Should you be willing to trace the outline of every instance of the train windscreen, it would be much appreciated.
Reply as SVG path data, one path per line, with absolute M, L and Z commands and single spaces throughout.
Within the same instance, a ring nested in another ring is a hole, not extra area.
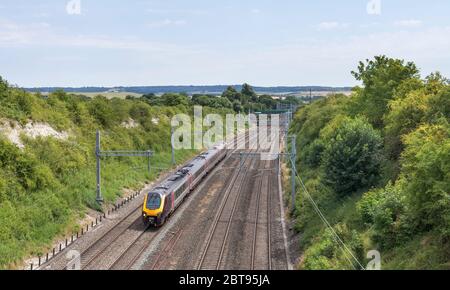
M 146 204 L 147 209 L 151 210 L 155 210 L 160 208 L 161 204 L 161 196 L 157 193 L 149 193 L 147 199 L 147 206 Z

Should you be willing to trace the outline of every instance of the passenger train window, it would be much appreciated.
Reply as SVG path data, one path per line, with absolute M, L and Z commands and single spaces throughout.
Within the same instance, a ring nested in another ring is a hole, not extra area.
M 164 207 L 163 213 L 166 214 L 168 214 L 170 212 L 172 205 L 172 195 L 168 195 L 167 197 L 166 195 L 166 201 Z
M 151 210 L 155 210 L 160 208 L 161 204 L 161 197 L 159 194 L 155 193 L 149 193 L 147 199 L 147 209 Z
M 183 194 L 187 187 L 187 184 L 183 184 L 175 193 L 176 198 L 178 198 Z

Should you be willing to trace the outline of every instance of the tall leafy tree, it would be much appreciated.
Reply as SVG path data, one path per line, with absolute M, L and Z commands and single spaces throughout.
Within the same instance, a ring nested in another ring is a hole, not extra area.
M 360 62 L 357 71 L 353 71 L 352 74 L 358 81 L 362 81 L 364 87 L 356 91 L 356 111 L 365 115 L 371 123 L 377 128 L 383 127 L 383 118 L 388 109 L 388 103 L 394 96 L 396 90 L 403 81 L 413 78 L 419 78 L 419 72 L 416 66 L 413 62 L 406 62 L 403 60 L 390 58 L 384 56 L 377 56 L 372 60 L 366 60 L 366 62 Z
M 414 132 L 406 136 L 404 140 L 406 147 L 402 155 L 402 175 L 407 181 L 405 185 L 405 189 L 408 194 L 410 205 L 416 219 L 422 230 L 428 230 L 432 228 L 437 228 L 442 236 L 448 241 L 450 238 L 450 132 L 450 126 L 446 120 L 442 120 L 441 124 L 433 125 L 423 125 Z
M 245 100 L 247 104 L 248 101 L 256 102 L 258 101 L 258 97 L 253 88 L 253 87 L 246 83 L 244 84 L 243 85 L 241 91 L 242 96 Z
M 275 100 L 269 95 L 263 95 L 259 98 L 259 102 L 263 104 L 268 109 L 274 109 L 276 106 L 276 100 Z
M 179 94 L 167 93 L 169 94 L 164 94 L 161 98 L 162 104 L 166 106 L 177 106 L 179 105 L 188 106 L 190 105 L 190 101 L 189 97 L 183 94 Z
M 241 94 L 232 86 L 230 86 L 223 92 L 222 97 L 226 98 L 232 102 L 236 101 L 240 101 L 241 99 Z
M 354 119 L 344 119 L 332 135 L 325 150 L 323 159 L 326 181 L 340 196 L 346 196 L 360 189 L 373 186 L 378 180 L 380 173 L 382 140 L 378 132 L 369 124 L 363 119 L 358 118 Z

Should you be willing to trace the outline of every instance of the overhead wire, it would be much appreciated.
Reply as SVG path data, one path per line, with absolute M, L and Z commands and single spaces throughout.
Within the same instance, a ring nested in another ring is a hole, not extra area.
M 362 264 L 353 253 L 334 229 L 328 221 L 324 214 L 322 212 L 313 198 L 310 194 L 304 183 L 297 170 L 295 170 L 295 177 L 300 183 L 302 187 L 304 193 L 311 203 L 314 209 L 321 219 L 325 225 L 330 231 L 336 243 L 340 246 L 343 251 L 344 255 L 354 269 L 356 270 L 355 266 L 351 260 L 352 258 L 357 264 L 361 270 L 365 270 L 365 268 Z M 289 158 L 291 163 L 296 162 L 290 158 Z M 350 256 L 349 258 L 348 253 Z M 294 168 L 294 166 L 291 167 Z

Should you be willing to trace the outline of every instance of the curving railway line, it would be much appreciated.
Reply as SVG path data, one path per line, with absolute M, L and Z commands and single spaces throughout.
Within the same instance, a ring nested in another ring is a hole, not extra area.
M 270 208 L 272 195 L 270 192 L 270 185 L 271 179 L 269 173 L 263 172 L 261 176 L 257 193 L 257 203 L 254 222 L 254 231 L 252 247 L 251 264 L 250 270 L 272 270 L 271 231 L 271 219 Z M 271 166 L 272 161 L 265 164 Z M 267 170 L 267 167 L 263 168 Z
M 127 215 L 119 221 L 119 222 L 90 245 L 81 253 L 81 270 L 114 270 L 131 269 L 158 234 L 159 230 L 142 224 L 142 218 L 141 214 L 142 204 L 135 208 Z M 248 135 L 238 138 L 239 141 Z M 234 149 L 233 153 L 238 151 Z M 161 257 L 157 260 L 160 260 L 164 257 Z M 223 163 L 231 156 L 230 155 Z
M 217 214 L 214 220 L 206 242 L 205 248 L 202 253 L 197 270 L 219 270 L 222 262 L 225 247 L 236 210 L 238 202 L 244 183 L 248 176 L 249 172 L 247 165 L 250 166 L 255 162 L 255 159 L 251 159 L 246 156 L 243 164 L 235 173 L 224 193 L 224 198 L 220 206 Z
M 223 199 L 208 234 L 196 268 L 202 270 L 241 269 L 264 270 L 272 270 L 272 207 L 273 195 L 278 196 L 278 191 L 273 188 L 277 163 L 273 161 L 264 161 L 246 154 L 242 166 L 236 171 L 231 182 L 225 190 Z M 258 150 L 253 150 L 249 153 L 262 153 Z M 282 268 L 288 268 L 287 262 Z M 278 263 L 277 268 L 281 268 Z
M 161 228 L 148 227 L 142 223 L 142 200 L 136 200 L 121 217 L 116 217 L 117 221 L 108 228 L 99 229 L 89 244 L 86 240 L 80 255 L 81 270 L 119 270 L 136 269 L 155 270 L 166 269 L 233 270 L 237 269 L 266 270 L 277 270 L 288 269 L 287 255 L 281 224 L 280 200 L 277 169 L 279 162 L 265 161 L 255 157 L 265 151 L 257 149 L 251 151 L 236 149 L 229 152 L 228 156 L 211 172 L 190 197 L 191 201 L 182 204 L 179 211 Z M 254 155 L 246 154 L 241 161 L 238 156 L 241 152 L 253 153 Z M 248 134 L 239 138 L 247 138 Z

